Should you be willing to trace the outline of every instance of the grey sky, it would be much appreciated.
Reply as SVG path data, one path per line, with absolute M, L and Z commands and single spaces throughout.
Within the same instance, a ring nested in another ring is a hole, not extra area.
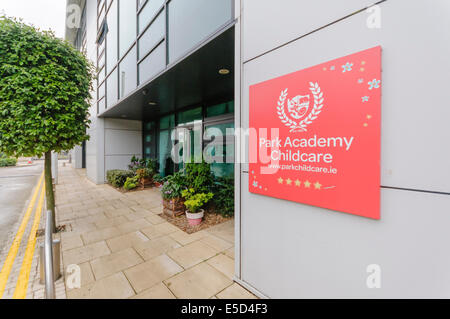
M 57 36 L 63 38 L 65 30 L 65 10 L 66 0 L 0 0 L 0 14 L 4 13 L 8 16 L 12 16 L 23 19 L 25 23 L 34 25 L 43 30 L 48 30 L 50 29 L 55 32 Z

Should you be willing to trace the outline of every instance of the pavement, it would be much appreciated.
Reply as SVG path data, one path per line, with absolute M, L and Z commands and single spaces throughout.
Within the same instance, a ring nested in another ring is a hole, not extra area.
M 257 298 L 234 281 L 234 220 L 230 221 L 190 235 L 182 231 L 159 216 L 162 212 L 162 202 L 158 188 L 122 194 L 108 185 L 95 185 L 86 178 L 84 170 L 77 170 L 67 167 L 60 167 L 59 176 L 59 183 L 56 188 L 57 210 L 58 223 L 66 226 L 67 232 L 61 234 L 63 264 L 66 273 L 66 297 L 72 299 L 125 299 L 130 298 L 153 299 L 169 299 L 173 298 L 192 299 L 222 298 L 226 299 Z
M 107 185 L 96 185 L 87 180 L 85 170 L 75 170 L 59 161 L 59 182 L 56 187 L 57 223 L 65 226 L 66 231 L 53 237 L 61 240 L 60 271 L 62 276 L 55 284 L 57 299 L 125 299 L 129 298 L 148 299 L 205 299 L 209 298 L 236 299 L 252 299 L 256 297 L 234 281 L 234 220 L 189 235 L 159 216 L 162 212 L 162 202 L 158 188 L 124 194 Z M 2 217 L 2 248 L 0 252 L 0 299 L 45 299 L 44 286 L 40 284 L 39 267 L 39 246 L 44 238 L 36 238 L 36 231 L 43 228 L 45 211 L 42 163 L 36 165 L 0 170 Z

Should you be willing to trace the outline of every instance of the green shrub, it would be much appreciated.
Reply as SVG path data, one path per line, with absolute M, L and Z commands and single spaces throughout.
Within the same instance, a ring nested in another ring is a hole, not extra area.
M 196 193 L 209 193 L 214 183 L 214 176 L 211 171 L 210 165 L 205 162 L 200 163 L 187 163 L 185 171 L 186 179 L 189 188 L 194 188 Z
M 147 169 L 149 170 L 151 175 L 157 173 L 157 161 L 154 159 L 141 159 L 135 156 L 133 156 L 131 160 L 131 164 L 129 165 L 129 169 L 135 172 L 138 170 L 143 169 Z
M 17 159 L 15 158 L 6 157 L 4 154 L 1 154 L 0 157 L 0 167 L 6 167 L 15 166 L 17 163 Z
M 153 178 L 154 182 L 161 183 L 161 184 L 165 182 L 166 179 L 164 178 L 159 174 L 155 174 L 154 176 L 153 174 Z
M 220 214 L 225 217 L 229 217 L 234 216 L 235 207 L 234 204 L 235 187 L 234 186 L 234 178 L 227 178 L 223 177 L 221 178 L 217 178 L 214 184 L 213 188 L 214 198 L 214 202 L 217 209 Z
M 141 168 L 136 171 L 136 177 L 137 175 L 138 179 L 149 178 L 153 176 L 153 172 L 150 169 L 146 168 Z
M 184 204 L 190 213 L 196 213 L 203 207 L 214 197 L 214 193 L 195 193 L 195 191 L 192 187 L 191 189 L 187 189 L 183 191 L 182 190 L 182 195 L 186 200 Z
M 123 187 L 128 177 L 134 177 L 135 175 L 133 171 L 125 170 L 109 170 L 111 171 L 107 171 L 107 179 L 108 183 L 117 188 Z
M 173 175 L 167 177 L 161 189 L 161 194 L 163 198 L 163 199 L 168 200 L 182 197 L 182 191 L 186 189 L 188 184 L 186 178 L 181 172 L 178 172 Z
M 135 177 L 128 177 L 125 182 L 123 188 L 128 191 L 133 189 L 137 188 L 138 184 L 139 184 L 139 180 L 137 176 L 133 176 Z

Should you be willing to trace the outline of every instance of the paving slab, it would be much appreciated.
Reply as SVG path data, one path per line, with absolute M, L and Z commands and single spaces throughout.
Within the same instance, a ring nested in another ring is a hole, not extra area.
M 135 291 L 139 293 L 160 283 L 164 280 L 169 278 L 178 273 L 183 271 L 183 268 L 166 255 L 161 255 L 157 257 L 146 262 L 131 268 L 125 271 L 125 274 L 135 290 Z
M 130 268 L 139 264 L 145 261 L 138 255 L 134 249 L 129 248 L 112 254 L 101 257 L 90 262 L 96 280 L 102 279 L 120 271 Z
M 235 283 L 218 294 L 217 293 L 217 298 L 220 299 L 257 299 L 257 297 L 247 290 L 241 286 Z
M 70 290 L 67 293 L 68 298 L 73 299 L 127 299 L 135 295 L 135 293 L 127 279 L 124 274 L 120 272 L 111 276 L 97 281 L 79 289 Z
M 162 212 L 162 203 L 158 188 L 126 193 L 119 192 L 107 185 L 95 185 L 87 180 L 85 171 L 65 167 L 60 170 L 60 184 L 56 188 L 58 214 L 68 226 L 66 233 L 61 234 L 64 268 L 73 263 L 81 267 L 81 289 L 67 289 L 67 298 L 115 299 L 132 298 L 142 299 L 197 298 L 249 298 L 254 296 L 232 281 L 234 274 L 234 220 L 189 235 L 159 216 Z M 42 287 L 36 284 L 34 296 L 42 296 Z
M 146 290 L 139 294 L 133 297 L 132 299 L 176 299 L 176 298 L 168 288 L 162 283 L 160 283 L 153 287 L 147 290 Z
M 208 259 L 218 254 L 218 251 L 204 243 L 200 241 L 197 241 L 183 247 L 178 248 L 168 252 L 168 255 L 173 259 L 179 264 L 186 269 L 191 267 Z
M 231 285 L 233 282 L 223 274 L 211 266 L 206 263 L 202 263 L 177 275 L 169 279 L 164 282 L 167 286 L 177 298 L 186 299 L 207 299 L 212 297 Z

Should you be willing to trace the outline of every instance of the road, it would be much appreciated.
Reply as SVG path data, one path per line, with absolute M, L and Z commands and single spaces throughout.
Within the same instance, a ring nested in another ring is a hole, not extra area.
M 14 225 L 18 222 L 27 203 L 31 195 L 33 189 L 36 185 L 43 170 L 43 161 L 36 161 L 34 165 L 22 167 L 0 168 L 0 252 L 4 249 L 7 242 L 7 238 L 9 234 L 13 229 Z

